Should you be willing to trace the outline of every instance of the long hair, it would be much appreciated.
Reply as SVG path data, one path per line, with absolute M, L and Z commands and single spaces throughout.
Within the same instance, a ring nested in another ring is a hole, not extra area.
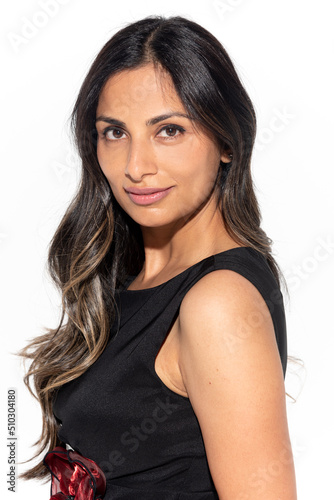
M 52 402 L 58 387 L 80 376 L 100 356 L 108 341 L 110 329 L 116 317 L 115 292 L 129 274 L 139 274 L 144 262 L 144 250 L 140 227 L 119 206 L 99 165 L 97 157 L 97 132 L 95 126 L 96 112 L 99 96 L 107 80 L 120 71 L 132 69 L 152 63 L 170 75 L 177 93 L 188 113 L 232 153 L 234 159 L 229 164 L 222 163 L 216 180 L 223 219 L 229 235 L 238 243 L 252 247 L 263 254 L 279 284 L 280 271 L 271 253 L 271 241 L 260 227 L 261 217 L 252 182 L 250 166 L 256 131 L 256 118 L 253 106 L 226 51 L 217 39 L 199 24 L 182 17 L 150 16 L 122 28 L 105 44 L 94 61 L 80 89 L 71 117 L 72 128 L 82 164 L 81 180 L 74 198 L 62 219 L 50 244 L 48 256 L 48 270 L 62 297 L 62 314 L 58 326 L 31 341 L 19 354 L 32 361 L 23 381 L 39 401 L 42 409 L 43 424 L 38 451 L 30 460 L 60 444 L 57 434 L 59 424 L 52 413 Z M 42 461 L 21 475 L 23 479 L 42 478 L 49 474 Z M 32 377 L 36 395 L 32 389 Z

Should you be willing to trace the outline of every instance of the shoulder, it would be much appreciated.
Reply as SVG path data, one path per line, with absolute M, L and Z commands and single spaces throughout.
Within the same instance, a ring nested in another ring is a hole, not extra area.
M 227 269 L 218 269 L 210 272 L 196 282 L 185 295 L 180 306 L 180 326 L 184 326 L 185 334 L 189 325 L 190 327 L 195 322 L 210 321 L 210 324 L 225 321 L 233 322 L 237 324 L 252 317 L 254 322 L 255 316 L 258 316 L 258 321 L 266 322 L 268 326 L 273 326 L 269 309 L 264 299 L 256 286 L 248 279 L 237 272 Z
M 180 365 L 184 364 L 188 369 L 184 369 L 185 376 L 192 371 L 189 356 L 191 355 L 199 361 L 210 370 L 210 365 L 216 356 L 221 358 L 228 357 L 230 365 L 226 365 L 226 369 L 234 370 L 232 352 L 241 362 L 243 357 L 249 358 L 253 349 L 254 362 L 256 357 L 260 355 L 261 345 L 263 350 L 268 350 L 269 345 L 273 354 L 280 363 L 273 322 L 268 306 L 257 288 L 245 277 L 231 270 L 220 269 L 210 272 L 196 282 L 186 294 L 180 306 L 179 321 Z

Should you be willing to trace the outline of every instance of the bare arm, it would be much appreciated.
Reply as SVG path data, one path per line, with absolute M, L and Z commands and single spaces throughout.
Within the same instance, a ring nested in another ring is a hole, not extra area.
M 229 270 L 217 270 L 206 275 L 193 286 L 182 301 L 179 319 L 180 358 L 179 363 L 182 376 L 188 395 L 201 427 L 209 465 L 220 500 L 296 500 L 296 482 L 286 414 L 284 378 L 272 321 L 267 305 L 257 289 L 241 275 Z

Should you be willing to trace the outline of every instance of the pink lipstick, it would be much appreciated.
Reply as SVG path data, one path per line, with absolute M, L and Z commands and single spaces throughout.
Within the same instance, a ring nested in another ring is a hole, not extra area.
M 163 198 L 168 195 L 173 186 L 163 189 L 159 188 L 129 188 L 125 189 L 131 200 L 135 203 L 139 205 L 147 205 L 155 202 Z

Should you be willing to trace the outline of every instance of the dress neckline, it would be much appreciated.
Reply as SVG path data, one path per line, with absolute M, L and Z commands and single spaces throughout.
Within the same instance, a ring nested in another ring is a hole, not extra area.
M 209 256 L 204 258 L 198 262 L 193 264 L 183 271 L 166 281 L 156 286 L 142 289 L 132 290 L 127 289 L 129 288 L 119 289 L 119 293 L 139 293 L 150 292 L 156 290 L 166 284 L 180 277 L 185 273 L 196 266 L 201 264 L 210 259 L 214 257 L 218 257 L 224 254 L 230 253 L 235 251 L 239 251 L 243 249 L 249 250 L 253 250 L 253 248 L 248 246 L 241 247 L 235 247 Z M 136 275 L 131 275 L 128 277 L 128 281 L 131 277 L 131 282 L 127 283 L 127 287 L 129 287 L 136 277 Z

